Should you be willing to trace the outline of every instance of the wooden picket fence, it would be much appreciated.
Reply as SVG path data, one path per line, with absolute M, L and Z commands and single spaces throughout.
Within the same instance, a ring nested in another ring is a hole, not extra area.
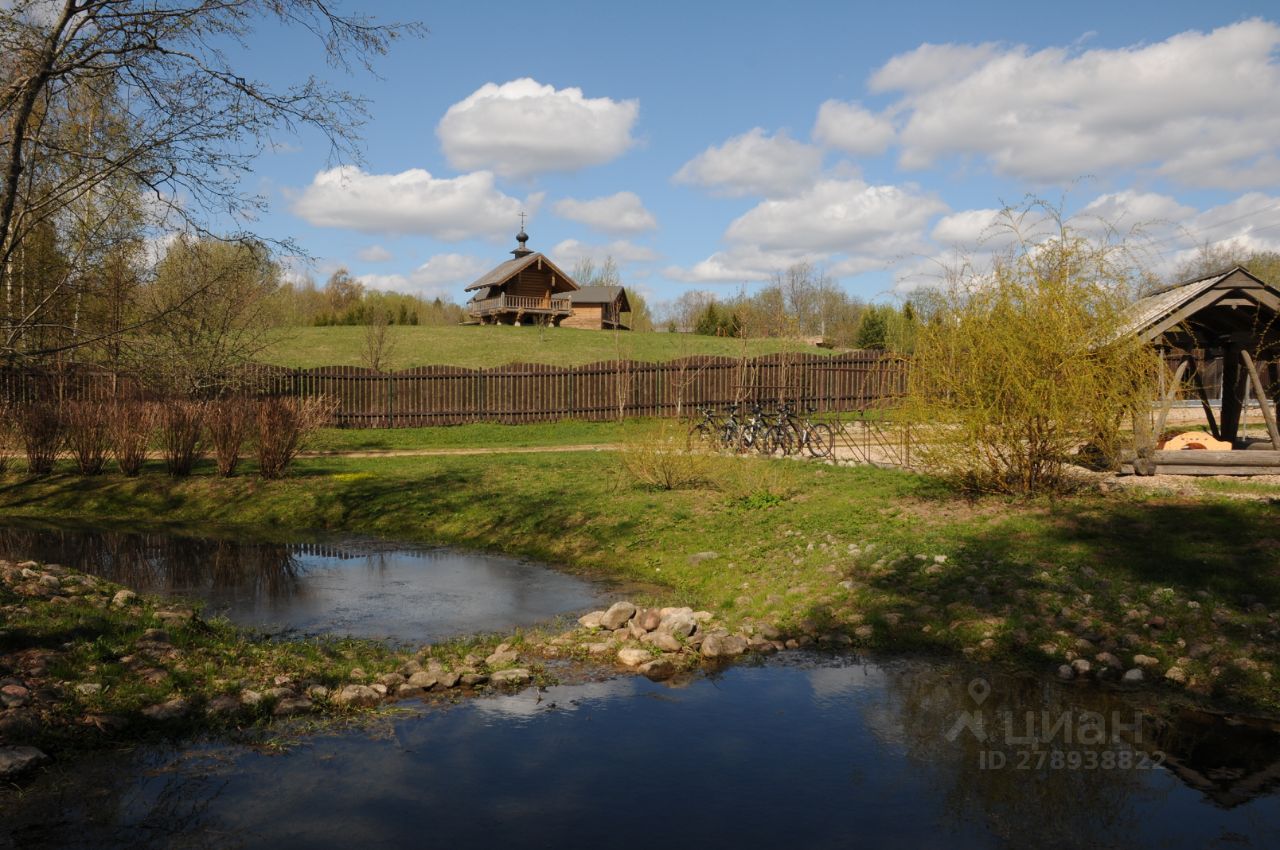
M 516 424 L 566 419 L 609 420 L 627 417 L 669 417 L 693 414 L 695 406 L 799 400 L 824 412 L 867 410 L 901 395 L 905 382 L 905 365 L 898 357 L 880 352 L 857 351 L 832 355 L 784 353 L 742 359 L 702 356 L 657 363 L 626 360 L 567 367 L 519 363 L 488 369 L 428 366 L 387 373 L 351 366 L 297 369 L 260 365 L 246 367 L 241 383 L 257 394 L 269 396 L 326 397 L 336 405 L 332 424 L 342 427 L 409 427 L 489 422 Z M 135 378 L 90 367 L 77 367 L 54 374 L 0 369 L 0 395 L 17 400 L 56 393 L 61 398 L 100 399 L 147 395 Z

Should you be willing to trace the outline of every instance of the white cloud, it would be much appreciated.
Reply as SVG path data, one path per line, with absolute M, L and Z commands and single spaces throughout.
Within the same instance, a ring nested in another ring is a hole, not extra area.
M 826 259 L 827 254 L 790 251 L 762 251 L 758 247 L 749 245 L 735 245 L 723 251 L 715 252 L 707 258 L 689 267 L 669 266 L 663 272 L 666 277 L 676 280 L 693 283 L 734 283 L 768 281 L 774 273 L 802 261 L 820 262 Z
M 898 136 L 904 168 L 925 168 L 945 155 L 980 156 L 998 173 L 1027 181 L 1062 182 L 1085 174 L 1145 168 L 1190 186 L 1228 188 L 1280 183 L 1280 162 L 1274 142 L 1280 134 L 1280 58 L 1280 24 L 1254 19 L 1207 32 L 1186 32 L 1157 43 L 1118 49 L 1075 50 L 1054 48 L 1032 52 L 1028 47 L 926 45 L 890 60 L 871 78 L 872 91 L 903 93 L 889 111 L 905 120 Z
M 853 253 L 884 257 L 916 249 L 922 241 L 924 227 L 934 216 L 946 210 L 945 204 L 935 198 L 890 185 L 874 186 L 857 179 L 821 181 L 809 190 L 791 199 L 764 201 L 731 223 L 725 237 L 732 242 L 755 245 L 766 251 L 804 251 Z
M 877 155 L 884 152 L 893 140 L 895 132 L 891 121 L 868 111 L 859 104 L 828 100 L 820 106 L 812 134 L 814 139 L 821 144 L 857 155 Z
M 357 276 L 357 280 L 368 288 L 414 294 L 429 298 L 440 297 L 444 299 L 457 301 L 465 296 L 464 289 L 494 264 L 477 257 L 455 253 L 447 253 L 434 256 L 408 274 L 369 274 Z
M 963 247 L 973 246 L 993 235 L 1000 220 L 1001 211 L 994 209 L 977 209 L 962 211 L 945 216 L 936 223 L 931 234 L 932 238 L 945 244 Z
M 392 253 L 380 245 L 375 245 L 366 246 L 358 252 L 358 258 L 364 261 L 373 263 L 384 262 L 394 259 Z
M 553 211 L 562 217 L 585 224 L 603 232 L 614 234 L 633 234 L 655 229 L 657 225 L 656 219 L 644 206 L 640 198 L 634 192 L 622 191 L 613 195 L 589 200 L 563 199 L 553 204 Z
M 435 130 L 450 164 L 461 170 L 488 169 L 505 176 L 522 177 L 551 171 L 573 171 L 614 160 L 634 144 L 631 132 L 639 111 L 639 101 L 584 97 L 581 88 L 556 89 L 527 77 L 502 84 L 488 83 L 463 100 L 451 106 Z
M 554 262 L 567 271 L 572 271 L 572 267 L 581 259 L 590 259 L 598 265 L 610 256 L 620 265 L 651 262 L 658 259 L 659 255 L 651 248 L 635 244 L 627 240 L 615 240 L 605 244 L 587 244 L 574 239 L 566 239 L 555 245 L 548 254 Z
M 683 165 L 673 178 L 675 182 L 700 186 L 719 194 L 734 196 L 757 195 L 768 197 L 784 196 L 802 190 L 814 182 L 822 166 L 822 151 L 818 148 L 792 139 L 782 130 L 770 138 L 762 128 L 757 127 L 744 134 L 730 138 L 720 146 L 710 147 Z
M 504 194 L 495 187 L 493 174 L 482 171 L 451 178 L 436 178 L 423 169 L 412 169 L 395 174 L 369 174 L 355 166 L 342 166 L 316 173 L 311 184 L 293 198 L 292 211 L 313 225 L 350 229 L 363 232 L 424 235 L 447 241 L 499 236 L 511 231 L 520 211 L 536 209 L 542 198 L 541 194 L 532 195 L 524 202 Z

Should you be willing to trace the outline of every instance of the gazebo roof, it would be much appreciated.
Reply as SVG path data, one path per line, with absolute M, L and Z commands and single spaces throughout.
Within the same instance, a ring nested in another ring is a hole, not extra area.
M 1228 340 L 1247 341 L 1246 346 L 1254 349 L 1280 341 L 1280 289 L 1262 280 L 1240 265 L 1230 269 L 1163 288 L 1134 303 L 1127 312 L 1124 331 L 1137 334 L 1147 341 L 1157 341 L 1163 338 L 1171 344 L 1186 348 L 1214 347 Z

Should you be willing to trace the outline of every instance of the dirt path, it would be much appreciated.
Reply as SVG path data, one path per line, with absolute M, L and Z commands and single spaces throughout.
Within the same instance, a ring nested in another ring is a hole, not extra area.
M 490 454 L 579 452 L 586 451 L 616 451 L 621 449 L 621 444 L 615 443 L 598 444 L 555 445 L 547 446 L 503 447 L 448 448 L 434 449 L 403 449 L 339 451 L 321 451 L 301 452 L 300 457 L 320 458 L 329 457 L 369 458 L 392 457 L 485 455 Z

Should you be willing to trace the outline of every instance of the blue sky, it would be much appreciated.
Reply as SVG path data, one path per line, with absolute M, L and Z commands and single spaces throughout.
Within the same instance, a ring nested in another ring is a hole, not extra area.
M 379 77 L 325 69 L 315 44 L 302 32 L 263 31 L 245 58 L 249 74 L 278 83 L 317 73 L 371 100 L 362 163 L 335 165 L 321 139 L 281 137 L 278 151 L 261 158 L 251 179 L 271 206 L 255 227 L 268 236 L 294 238 L 316 258 L 310 272 L 320 281 L 341 264 L 372 286 L 462 299 L 464 285 L 507 256 L 524 209 L 532 245 L 568 269 L 581 256 L 617 258 L 627 283 L 660 303 L 692 288 L 736 292 L 801 259 L 819 264 L 847 290 L 864 298 L 890 298 L 928 282 L 935 266 L 929 260 L 989 233 L 992 211 L 1029 193 L 1065 199 L 1068 211 L 1130 225 L 1146 222 L 1158 271 L 1168 270 L 1203 241 L 1235 240 L 1256 248 L 1280 248 L 1280 17 L 1264 3 L 901 3 L 387 3 L 363 6 L 380 19 L 420 19 L 431 31 L 424 39 L 400 41 L 376 66 Z

